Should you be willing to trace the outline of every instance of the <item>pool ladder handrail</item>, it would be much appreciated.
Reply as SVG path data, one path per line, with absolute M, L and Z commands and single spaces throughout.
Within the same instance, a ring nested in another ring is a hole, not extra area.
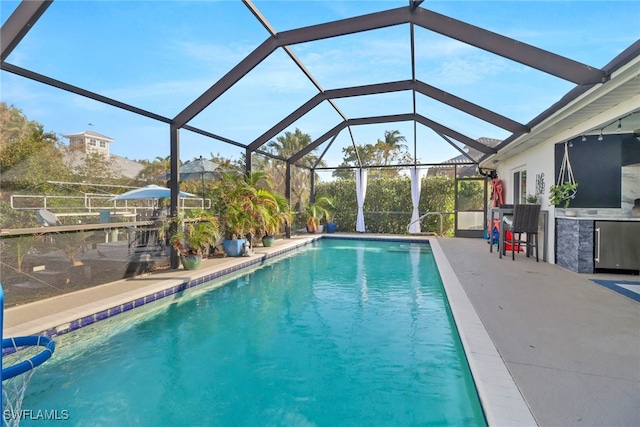
M 419 222 L 424 218 L 431 215 L 438 215 L 440 219 L 440 232 L 439 236 L 442 237 L 443 235 L 443 217 L 442 212 L 427 212 L 414 221 L 413 221 L 407 225 L 407 232 L 411 234 L 409 231 L 410 226 L 417 222 Z

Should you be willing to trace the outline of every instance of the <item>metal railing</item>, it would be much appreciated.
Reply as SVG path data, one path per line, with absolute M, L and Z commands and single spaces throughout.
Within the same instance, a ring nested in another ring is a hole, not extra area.
M 145 206 L 133 201 L 109 201 L 114 195 L 86 193 L 82 196 L 38 195 L 15 194 L 10 196 L 10 207 L 15 210 L 38 210 L 43 209 L 52 211 L 58 216 L 98 216 L 101 210 L 111 210 L 114 216 L 135 216 L 140 212 L 156 210 L 157 206 Z M 180 208 L 185 210 L 192 209 L 209 209 L 211 205 L 211 199 L 194 199 L 180 198 Z
M 443 212 L 427 212 L 414 221 L 413 221 L 407 225 L 407 232 L 411 233 L 410 232 L 409 230 L 412 224 L 418 223 L 423 219 L 429 216 L 434 215 L 438 215 L 440 219 L 440 236 L 443 236 Z
M 367 232 L 378 233 L 403 234 L 408 232 L 407 222 L 411 219 L 411 211 L 364 211 Z M 423 221 L 423 230 L 428 229 L 429 231 L 423 234 L 427 234 L 444 236 L 453 231 L 453 224 L 448 217 L 453 217 L 456 213 L 443 211 L 441 212 L 431 212 L 422 215 L 421 219 Z M 342 232 L 355 232 L 357 211 L 340 211 L 334 213 L 334 221 L 337 225 L 337 231 Z M 292 224 L 292 231 L 297 232 L 306 232 L 305 228 L 306 216 L 301 213 L 297 213 Z M 439 217 L 439 225 L 437 219 L 432 221 L 425 221 L 425 218 L 432 215 Z

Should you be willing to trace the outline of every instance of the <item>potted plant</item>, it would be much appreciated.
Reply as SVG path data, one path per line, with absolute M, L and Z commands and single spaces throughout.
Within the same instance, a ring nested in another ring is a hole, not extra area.
M 176 250 L 185 269 L 193 269 L 198 268 L 202 259 L 204 253 L 208 253 L 209 248 L 216 245 L 217 240 L 219 237 L 219 224 L 216 218 L 207 212 L 202 211 L 193 217 L 187 218 L 181 217 L 175 221 L 175 229 L 169 239 L 170 245 Z
M 225 237 L 223 241 L 223 248 L 227 256 L 237 257 L 242 255 L 247 244 L 247 240 L 246 235 L 249 234 L 251 221 L 247 211 L 243 210 L 243 204 L 238 199 L 228 205 L 225 217 L 225 222 L 226 226 Z
M 549 190 L 550 192 L 550 201 L 554 206 L 558 206 L 562 205 L 565 209 L 569 207 L 570 202 L 575 196 L 578 184 L 566 181 L 562 184 L 556 185 L 552 185 Z
M 528 204 L 540 204 L 538 195 L 527 194 L 525 197 L 525 203 Z
M 236 171 L 223 173 L 220 189 L 221 193 L 219 203 L 223 208 L 221 214 L 225 232 L 224 235 L 223 248 L 226 255 L 234 257 L 241 256 L 248 244 L 246 236 L 251 230 L 250 226 L 251 224 L 250 209 L 253 190 L 247 181 L 247 177 L 241 173 Z
M 290 212 L 288 202 L 284 197 L 272 191 L 273 185 L 267 174 L 261 170 L 247 175 L 233 175 L 225 177 L 227 193 L 226 198 L 227 207 L 225 212 L 226 236 L 223 246 L 228 256 L 240 256 L 251 250 L 252 240 L 247 241 L 246 236 L 256 233 L 263 237 L 271 237 L 280 230 L 281 225 L 290 220 Z M 267 244 L 272 239 L 266 238 Z
M 328 218 L 332 215 L 329 210 L 333 207 L 333 202 L 328 196 L 322 196 L 317 198 L 314 202 L 309 204 L 305 210 L 307 216 L 306 227 L 308 232 L 311 233 L 322 232 L 321 220 L 326 217 Z
M 258 217 L 258 229 L 262 237 L 263 246 L 268 247 L 272 246 L 275 240 L 275 236 L 281 229 L 284 226 L 291 223 L 292 216 L 289 205 L 288 200 L 283 196 L 278 193 L 265 190 L 261 192 L 261 197 L 263 202 Z
M 337 225 L 334 221 L 335 209 L 335 204 L 332 198 L 326 197 L 327 201 L 326 223 L 326 229 L 327 233 L 333 233 L 336 231 Z

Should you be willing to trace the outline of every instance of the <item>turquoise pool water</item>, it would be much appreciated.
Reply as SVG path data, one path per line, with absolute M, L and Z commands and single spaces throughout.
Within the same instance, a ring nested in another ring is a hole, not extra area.
M 33 375 L 22 409 L 68 411 L 68 421 L 55 421 L 56 425 L 229 426 L 407 426 L 420 425 L 485 426 L 483 413 L 445 297 L 443 287 L 428 245 L 390 242 L 323 239 L 295 252 L 225 280 L 224 286 L 203 285 L 58 338 L 56 354 Z M 21 425 L 44 425 L 41 420 L 25 420 Z

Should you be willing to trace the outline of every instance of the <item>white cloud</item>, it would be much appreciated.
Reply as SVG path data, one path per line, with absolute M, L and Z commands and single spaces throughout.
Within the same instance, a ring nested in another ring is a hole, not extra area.
M 495 77 L 507 71 L 512 71 L 512 67 L 507 60 L 497 57 L 475 56 L 470 56 L 453 58 L 440 62 L 432 69 L 427 70 L 424 75 L 418 72 L 418 76 L 425 82 L 429 82 L 435 86 L 445 85 L 448 87 L 475 84 L 487 78 Z

